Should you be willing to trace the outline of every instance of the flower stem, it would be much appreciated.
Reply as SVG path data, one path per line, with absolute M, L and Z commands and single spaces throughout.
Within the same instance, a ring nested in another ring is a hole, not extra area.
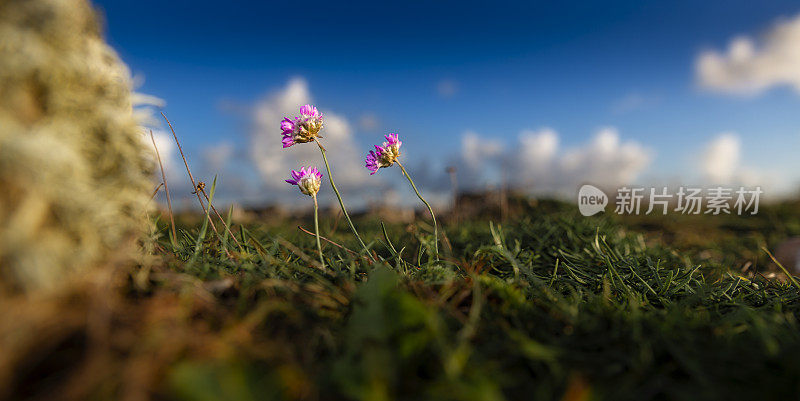
M 357 239 L 369 258 L 374 262 L 374 260 L 370 254 L 368 249 L 363 241 L 359 235 L 348 214 L 345 207 L 344 203 L 338 190 L 336 187 L 327 158 L 326 153 L 326 149 L 320 144 L 319 140 L 315 140 L 322 154 L 325 165 L 328 175 L 329 181 L 337 198 L 340 205 L 342 211 L 348 223 L 350 228 L 354 235 Z
M 321 267 L 323 269 L 325 269 L 325 265 L 321 246 L 319 230 L 318 215 L 318 204 L 316 194 L 312 195 L 314 203 L 314 220 L 316 239 L 317 246 L 318 248 Z
M 436 221 L 434 213 L 432 208 L 430 205 L 421 195 L 412 179 L 405 169 L 403 165 L 399 161 L 395 161 L 401 169 L 402 172 L 408 180 L 415 192 L 418 197 L 426 206 L 431 215 L 433 224 L 435 241 L 434 242 L 435 252 L 435 256 L 437 261 L 439 260 L 438 243 L 438 230 Z

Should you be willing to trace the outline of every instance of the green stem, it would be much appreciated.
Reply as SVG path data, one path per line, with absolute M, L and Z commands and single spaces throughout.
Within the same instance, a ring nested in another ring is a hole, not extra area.
M 314 203 L 314 224 L 316 237 L 316 241 L 318 249 L 321 267 L 324 271 L 325 265 L 321 245 L 320 239 L 318 217 L 318 204 L 316 194 L 312 195 Z
M 344 203 L 338 190 L 336 187 L 327 158 L 325 149 L 317 139 L 316 142 L 322 154 L 328 175 L 329 182 L 330 182 L 334 192 L 336 195 L 342 211 L 348 223 L 350 228 L 354 235 L 357 239 L 369 258 L 374 262 L 375 261 L 370 254 L 368 249 L 363 241 L 359 235 L 348 214 L 345 207 Z
M 432 208 L 428 202 L 423 198 L 415 185 L 412 179 L 405 169 L 403 165 L 398 161 L 397 162 L 398 166 L 400 167 L 402 172 L 408 180 L 415 192 L 418 197 L 426 206 L 431 215 L 433 224 L 435 241 L 434 243 L 435 249 L 436 260 L 439 261 L 438 240 L 438 230 L 434 213 Z

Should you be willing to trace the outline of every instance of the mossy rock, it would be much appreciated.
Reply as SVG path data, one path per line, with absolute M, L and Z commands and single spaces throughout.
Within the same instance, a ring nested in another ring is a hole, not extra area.
M 142 139 L 143 134 L 132 113 L 130 72 L 104 41 L 94 11 L 87 2 L 80 0 L 0 0 L 0 155 L 0 293 L 52 288 L 78 273 L 127 259 L 147 224 L 146 210 L 152 185 L 148 182 L 151 167 Z

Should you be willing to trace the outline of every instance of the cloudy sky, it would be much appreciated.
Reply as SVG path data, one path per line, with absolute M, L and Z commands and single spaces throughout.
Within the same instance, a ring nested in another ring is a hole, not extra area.
M 279 120 L 306 102 L 316 103 L 326 116 L 326 138 L 337 182 L 362 203 L 377 201 L 401 202 L 410 196 L 395 168 L 370 177 L 363 165 L 363 155 L 388 132 L 398 132 L 403 140 L 404 160 L 428 192 L 445 194 L 450 185 L 444 167 L 456 166 L 461 186 L 479 188 L 505 181 L 529 191 L 571 194 L 584 182 L 609 187 L 625 184 L 663 185 L 762 185 L 769 195 L 795 192 L 800 185 L 800 29 L 800 5 L 795 1 L 773 1 L 561 2 L 313 2 L 287 2 L 121 1 L 101 0 L 95 3 L 105 16 L 108 38 L 137 77 L 137 91 L 164 100 L 163 109 L 175 124 L 194 169 L 206 180 L 218 173 L 223 197 L 247 203 L 297 198 L 283 181 L 290 168 L 321 161 L 311 145 L 280 150 Z M 180 162 L 159 125 L 155 127 L 172 176 L 180 180 Z

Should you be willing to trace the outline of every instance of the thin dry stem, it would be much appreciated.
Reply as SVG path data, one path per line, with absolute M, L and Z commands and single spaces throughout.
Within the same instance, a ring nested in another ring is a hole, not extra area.
M 157 194 L 159 190 L 163 185 L 163 183 L 159 183 L 155 189 L 154 190 L 150 198 L 150 200 L 154 199 Z
M 216 227 L 212 219 L 207 210 L 200 194 L 197 190 L 197 184 L 194 179 L 186 159 L 179 141 L 173 127 L 167 117 L 162 112 L 160 113 L 167 123 L 173 135 L 175 141 L 180 153 L 192 185 L 195 190 L 193 192 L 197 197 L 202 209 L 204 214 L 208 217 L 209 223 L 215 233 L 219 236 L 219 232 Z M 226 254 L 230 257 L 232 257 L 229 251 L 225 249 Z
M 319 261 L 313 259 L 293 244 L 291 242 L 287 241 L 282 238 L 276 238 L 277 242 L 299 257 L 304 261 L 319 270 L 324 271 L 326 270 L 320 265 Z
M 173 245 L 175 245 L 177 238 L 176 230 L 175 225 L 173 213 L 171 205 L 171 199 L 167 183 L 165 172 L 160 155 L 160 154 L 153 136 L 152 130 L 150 130 L 151 141 L 152 141 L 156 154 L 157 158 L 159 164 L 162 177 L 162 183 L 165 188 L 165 192 L 167 200 L 168 210 L 171 224 L 172 238 Z

